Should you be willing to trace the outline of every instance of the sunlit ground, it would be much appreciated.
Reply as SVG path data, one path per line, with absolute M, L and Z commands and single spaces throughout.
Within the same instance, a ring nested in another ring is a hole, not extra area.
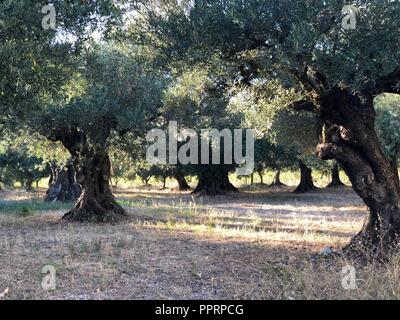
M 7 191 L 0 193 L 0 294 L 8 288 L 3 298 L 10 299 L 250 299 L 293 299 L 400 298 L 400 286 L 396 258 L 387 265 L 359 265 L 341 258 L 337 261 L 315 261 L 316 254 L 327 247 L 338 249 L 346 244 L 362 225 L 366 210 L 363 204 L 350 188 L 331 191 L 325 190 L 301 195 L 291 193 L 289 188 L 277 189 L 261 187 L 254 190 L 249 189 L 226 197 L 200 198 L 170 190 L 160 190 L 156 188 L 120 189 L 116 191 L 117 199 L 132 216 L 128 224 L 104 225 L 65 223 L 59 219 L 73 204 L 42 204 L 43 191 L 31 194 L 20 191 Z M 53 265 L 56 269 L 56 291 L 44 291 L 41 286 L 43 265 Z M 357 287 L 349 290 L 343 288 L 342 268 L 349 264 L 355 266 L 357 273 Z

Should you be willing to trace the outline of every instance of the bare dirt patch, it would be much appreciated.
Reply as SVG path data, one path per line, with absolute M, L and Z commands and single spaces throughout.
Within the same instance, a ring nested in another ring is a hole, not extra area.
M 373 277 L 376 266 L 357 266 L 359 280 L 357 290 L 344 290 L 341 285 L 343 266 L 352 262 L 346 261 L 311 263 L 311 256 L 327 246 L 340 249 L 361 227 L 366 208 L 349 188 L 301 195 L 289 193 L 285 190 L 256 190 L 226 197 L 208 198 L 194 198 L 190 195 L 152 191 L 139 193 L 121 189 L 117 194 L 120 203 L 133 215 L 129 222 L 115 225 L 68 223 L 60 221 L 61 212 L 41 211 L 25 216 L 0 212 L 0 293 L 9 288 L 5 298 L 14 299 L 260 299 L 377 298 L 399 298 L 399 282 L 393 282 L 382 291 L 380 285 L 382 278 Z M 43 276 L 41 272 L 43 265 L 53 265 L 56 269 L 56 291 L 44 291 L 41 286 Z M 397 264 L 385 266 L 383 272 L 387 280 L 395 275 Z

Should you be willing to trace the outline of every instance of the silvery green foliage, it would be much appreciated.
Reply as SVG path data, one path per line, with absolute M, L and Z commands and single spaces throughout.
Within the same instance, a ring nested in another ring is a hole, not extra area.
M 1 72 L 0 85 L 0 122 L 7 122 L 12 129 L 18 124 L 26 124 L 33 125 L 34 115 L 42 110 L 50 99 L 60 94 L 62 85 L 69 81 L 73 72 L 75 55 L 81 48 L 91 29 L 101 26 L 106 35 L 109 30 L 110 23 L 116 25 L 121 13 L 116 1 L 108 0 L 78 2 L 61 0 L 50 1 L 56 10 L 57 28 L 44 30 L 41 23 L 44 16 L 42 12 L 43 6 L 47 4 L 36 0 L 8 0 L 0 5 L 1 20 L 0 31 L 0 68 Z
M 146 57 L 147 52 L 143 52 L 141 47 L 132 47 L 114 44 L 100 46 L 95 44 L 83 52 L 77 75 L 66 87 L 64 99 L 53 102 L 46 115 L 48 131 L 65 125 L 77 128 L 85 134 L 88 143 L 95 147 L 104 148 L 112 131 L 127 132 L 135 130 L 143 131 L 151 125 L 149 119 L 155 116 L 160 105 L 163 83 L 162 78 L 150 71 L 150 66 Z
M 216 1 L 196 0 L 190 10 L 177 7 L 170 9 L 166 5 L 160 16 L 153 12 L 149 14 L 150 27 L 169 53 L 191 58 L 206 57 L 211 53 L 217 53 L 224 58 L 235 59 L 254 50 L 258 52 L 258 60 L 265 70 L 278 74 L 282 72 L 303 72 L 307 65 L 309 74 L 317 72 L 325 77 L 330 86 L 338 85 L 347 87 L 354 91 L 368 90 L 378 78 L 389 73 L 399 66 L 400 52 L 398 41 L 400 26 L 400 1 L 386 0 L 361 0 L 353 1 L 353 5 L 358 8 L 357 22 L 355 30 L 342 29 L 343 12 L 343 0 L 245 0 L 222 0 Z
M 295 90 L 286 88 L 278 80 L 261 80 L 256 82 L 250 87 L 239 88 L 231 101 L 232 107 L 243 112 L 245 115 L 247 125 L 254 128 L 260 134 L 267 138 L 270 143 L 284 149 L 286 157 L 291 158 L 293 163 L 299 158 L 310 160 L 314 151 L 315 146 L 318 141 L 316 125 L 317 118 L 312 114 L 305 112 L 297 112 L 286 107 L 293 102 L 298 100 L 302 97 Z
M 392 159 L 397 159 L 399 155 L 400 149 L 400 96 L 393 94 L 386 94 L 379 96 L 375 99 L 376 119 L 376 129 L 379 135 L 382 144 L 387 155 Z

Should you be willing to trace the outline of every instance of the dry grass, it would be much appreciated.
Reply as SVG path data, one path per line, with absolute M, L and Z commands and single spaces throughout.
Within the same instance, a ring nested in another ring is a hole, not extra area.
M 370 264 L 365 266 L 343 259 L 334 262 L 314 261 L 313 256 L 325 247 L 341 248 L 361 227 L 366 210 L 351 190 L 329 191 L 300 195 L 291 194 L 284 190 L 263 190 L 247 191 L 241 194 L 211 199 L 194 198 L 189 195 L 154 191 L 140 192 L 122 190 L 117 193 L 118 198 L 133 216 L 131 222 L 117 225 L 100 225 L 64 223 L 60 221 L 61 211 L 36 211 L 28 215 L 14 213 L 0 214 L 0 295 L 8 287 L 5 299 L 396 299 L 400 297 L 399 258 L 394 257 L 387 265 Z M 42 267 L 49 264 L 56 268 L 56 291 L 44 291 L 41 287 Z M 345 290 L 342 286 L 342 267 L 352 265 L 356 268 L 357 289 Z M 0 193 L 1 199 L 18 201 L 28 199 L 21 193 Z

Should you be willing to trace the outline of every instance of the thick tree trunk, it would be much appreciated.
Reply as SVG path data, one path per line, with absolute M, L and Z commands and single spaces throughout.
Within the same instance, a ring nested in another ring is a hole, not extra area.
M 254 183 L 254 174 L 253 172 L 250 176 L 250 184 L 253 185 Z
M 314 184 L 312 178 L 312 170 L 306 166 L 306 164 L 300 160 L 299 161 L 300 171 L 301 175 L 300 182 L 296 189 L 295 190 L 296 193 L 301 193 L 313 191 L 317 189 L 317 188 Z
M 77 172 L 77 177 L 78 181 L 82 187 L 82 193 L 75 206 L 71 211 L 64 215 L 63 219 L 67 220 L 78 221 L 103 222 L 116 222 L 126 218 L 128 213 L 117 203 L 112 193 L 110 186 L 110 180 L 111 168 L 109 156 L 106 154 L 98 154 L 86 159 L 81 163 Z
M 229 172 L 221 170 L 222 171 L 205 172 L 198 175 L 199 182 L 197 186 L 192 193 L 196 194 L 212 196 L 220 195 L 224 195 L 230 192 L 236 192 L 239 190 L 234 186 L 233 186 L 229 180 L 228 174 Z
M 75 170 L 72 164 L 68 164 L 64 167 L 59 168 L 52 162 L 51 169 L 51 175 L 49 181 L 49 187 L 44 198 L 45 202 L 54 202 L 59 201 L 63 202 L 76 201 L 79 197 L 81 193 L 81 186 L 77 183 Z
M 186 191 L 190 190 L 190 187 L 187 182 L 184 176 L 179 174 L 174 176 L 178 184 L 178 187 L 179 191 Z
M 31 179 L 27 179 L 25 182 L 25 190 L 28 192 L 30 192 L 34 189 L 32 188 L 33 180 Z
M 273 180 L 270 186 L 277 186 L 277 187 L 285 185 L 281 182 L 280 178 L 281 172 L 281 170 L 277 170 L 277 172 L 276 172 Z
M 369 215 L 362 230 L 351 242 L 346 248 L 346 252 L 365 254 L 369 256 L 374 255 L 385 258 L 398 243 L 400 232 L 400 203 L 399 180 L 390 161 L 384 154 L 374 127 L 375 113 L 373 105 L 373 95 L 361 98 L 341 88 L 336 88 L 322 96 L 319 102 L 321 109 L 319 113 L 320 119 L 324 121 L 324 133 L 316 151 L 318 156 L 323 159 L 336 159 L 348 176 L 356 193 L 362 198 L 369 210 Z
M 337 163 L 335 163 L 331 173 L 331 181 L 328 185 L 327 188 L 336 188 L 343 187 L 345 186 L 340 179 L 339 171 L 339 167 Z

